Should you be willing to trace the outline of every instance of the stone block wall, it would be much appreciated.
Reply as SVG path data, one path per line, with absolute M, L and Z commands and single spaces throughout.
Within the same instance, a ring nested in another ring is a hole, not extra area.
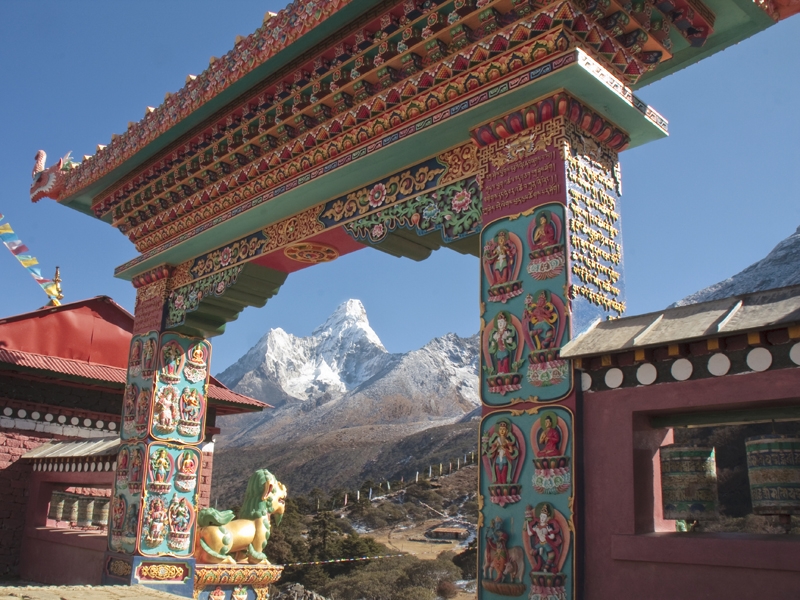
M 18 431 L 0 427 L 0 488 L 2 496 L 0 503 L 0 580 L 18 577 L 20 555 L 28 496 L 27 481 L 32 472 L 30 462 L 18 460 L 25 453 L 53 439 L 60 439 L 60 437 L 46 432 Z

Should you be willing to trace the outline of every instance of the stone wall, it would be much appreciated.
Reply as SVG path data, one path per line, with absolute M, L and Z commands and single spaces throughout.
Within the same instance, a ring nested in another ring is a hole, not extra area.
M 59 436 L 43 432 L 22 432 L 0 427 L 0 488 L 3 498 L 0 504 L 0 579 L 14 578 L 18 575 L 20 554 L 28 497 L 27 480 L 32 472 L 30 463 L 18 460 L 23 454 L 53 439 L 60 439 Z

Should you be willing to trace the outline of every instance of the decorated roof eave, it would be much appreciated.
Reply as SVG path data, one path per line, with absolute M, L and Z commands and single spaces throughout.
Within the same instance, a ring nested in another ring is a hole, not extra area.
M 114 275 L 127 280 L 162 264 L 178 265 L 206 251 L 223 245 L 337 196 L 345 194 L 430 157 L 467 142 L 471 128 L 560 90 L 566 91 L 598 112 L 630 135 L 629 149 L 667 136 L 666 120 L 633 96 L 629 90 L 582 50 L 569 50 L 578 54 L 576 61 L 530 82 L 496 96 L 491 101 L 480 103 L 409 136 L 328 172 L 323 176 L 295 187 L 268 201 L 264 202 L 162 251 L 150 252 L 119 267 Z M 655 120 L 644 114 L 645 109 Z
M 673 58 L 661 64 L 654 70 L 643 75 L 632 88 L 637 90 L 676 72 L 703 60 L 762 31 L 775 24 L 774 20 L 752 0 L 703 0 L 716 16 L 713 34 L 708 37 L 704 45 L 700 47 L 691 47 L 686 40 L 673 29 L 670 37 L 674 46 Z
M 80 212 L 96 217 L 91 207 L 93 199 L 104 190 L 120 180 L 230 103 L 298 57 L 363 13 L 384 0 L 359 0 L 343 7 L 313 29 L 226 88 L 187 117 L 160 135 L 119 166 L 73 195 L 63 199 L 60 203 Z M 110 223 L 111 219 L 109 214 L 101 219 Z

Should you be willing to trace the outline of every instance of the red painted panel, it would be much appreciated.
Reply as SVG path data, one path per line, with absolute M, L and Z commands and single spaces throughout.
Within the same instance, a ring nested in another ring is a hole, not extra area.
M 354 240 L 340 227 L 335 227 L 303 242 L 320 244 L 334 248 L 341 256 L 366 247 L 365 245 Z M 309 263 L 304 263 L 288 258 L 284 252 L 283 248 L 256 259 L 254 263 L 286 273 L 291 273 L 313 265 Z
M 128 351 L 134 317 L 107 297 L 102 296 L 57 307 L 47 307 L 28 313 L 0 320 L 0 347 L 7 349 L 104 365 L 126 368 Z

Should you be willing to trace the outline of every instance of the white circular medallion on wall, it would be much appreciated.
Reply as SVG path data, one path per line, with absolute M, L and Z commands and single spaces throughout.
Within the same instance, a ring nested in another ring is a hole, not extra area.
M 73 417 L 70 419 L 70 423 L 73 425 L 78 425 L 80 421 L 78 417 Z
M 684 381 L 690 378 L 693 372 L 693 365 L 687 358 L 679 358 L 671 365 L 671 373 L 674 379 L 678 381 Z
M 5 416 L 11 416 L 13 413 L 13 409 L 9 407 L 5 407 L 7 408 L 4 408 L 3 413 Z
M 613 389 L 617 388 L 623 383 L 624 376 L 623 372 L 618 368 L 611 368 L 606 372 L 604 380 L 608 387 Z
M 102 420 L 98 420 L 95 425 L 97 428 L 102 429 L 104 425 L 104 423 Z
M 47 413 L 44 418 L 46 422 L 52 422 L 54 418 L 53 414 Z
M 643 385 L 650 385 L 656 381 L 658 375 L 656 367 L 651 363 L 644 363 L 639 366 L 636 373 L 637 381 Z
M 31 418 L 38 420 L 40 417 L 41 416 L 39 412 L 35 411 L 31 413 Z
M 19 418 L 24 418 L 27 416 L 27 412 L 23 409 L 19 409 L 17 413 Z
M 584 371 L 581 375 L 581 389 L 585 392 L 590 390 L 592 385 L 592 376 Z
M 716 353 L 710 357 L 708 361 L 708 369 L 711 374 L 717 377 L 725 375 L 729 372 L 731 365 L 730 359 L 724 353 Z
M 793 363 L 800 366 L 800 343 L 795 343 L 790 350 L 789 356 Z
M 109 430 L 114 431 L 116 428 L 116 423 L 114 422 L 110 422 L 108 425 Z
M 748 367 L 754 371 L 760 372 L 765 371 L 772 365 L 772 354 L 767 348 L 759 347 L 758 348 L 754 348 L 748 352 L 746 360 Z

